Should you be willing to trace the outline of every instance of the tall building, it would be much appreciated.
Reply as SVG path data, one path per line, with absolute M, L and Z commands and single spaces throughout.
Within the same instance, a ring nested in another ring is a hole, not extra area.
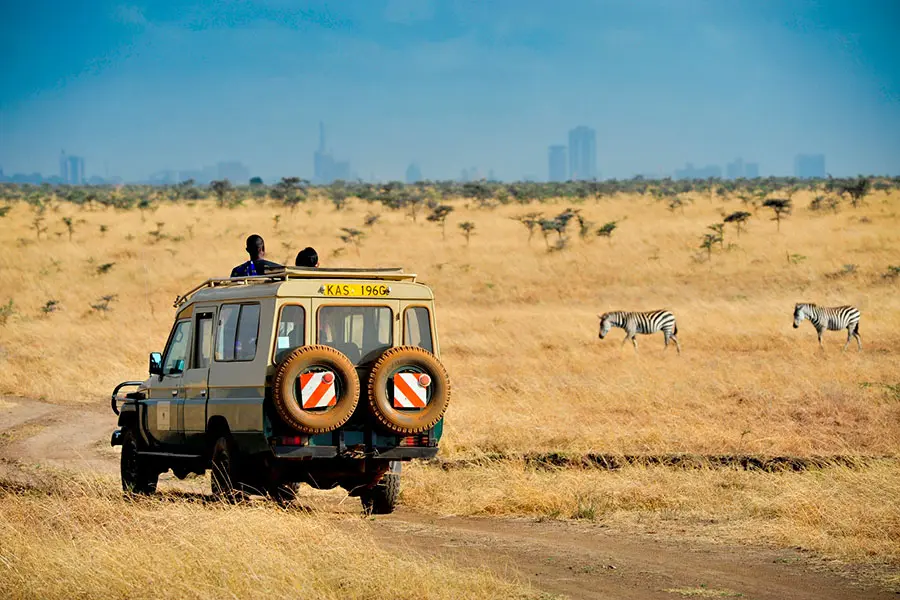
M 350 164 L 346 161 L 337 162 L 333 157 L 326 149 L 324 123 L 320 122 L 319 127 L 319 145 L 317 150 L 314 154 L 314 175 L 313 182 L 317 184 L 329 184 L 336 180 L 342 180 L 346 181 L 352 179 Z
M 75 185 L 80 185 L 85 182 L 84 171 L 84 161 L 82 157 L 74 156 L 66 156 L 67 177 L 66 181 L 70 184 Z
M 422 176 L 421 171 L 417 164 L 413 163 L 410 163 L 406 170 L 406 183 L 411 184 L 416 183 L 422 180 Z
M 567 148 L 563 145 L 551 145 L 548 150 L 548 181 L 553 182 L 562 182 L 567 180 Z
M 826 174 L 825 163 L 825 154 L 814 154 L 808 155 L 802 154 L 798 154 L 795 158 L 794 175 L 799 178 L 825 178 Z
M 569 180 L 591 180 L 597 178 L 596 154 L 596 131 L 586 126 L 579 126 L 569 131 Z
M 232 183 L 239 185 L 248 183 L 250 175 L 249 169 L 239 161 L 226 161 L 217 163 L 218 179 L 227 179 Z
M 744 177 L 744 164 L 742 158 L 738 157 L 733 162 L 726 164 L 726 179 L 732 180 Z
M 754 179 L 759 178 L 759 163 L 745 163 L 744 168 L 744 177 L 747 179 Z

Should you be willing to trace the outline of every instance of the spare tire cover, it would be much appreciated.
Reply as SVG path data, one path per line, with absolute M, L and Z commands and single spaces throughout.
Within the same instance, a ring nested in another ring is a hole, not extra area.
M 314 434 L 332 431 L 346 423 L 354 412 L 359 400 L 360 383 L 354 366 L 345 355 L 331 347 L 320 345 L 298 347 L 277 365 L 273 385 L 273 401 L 279 416 L 288 424 L 301 433 Z
M 402 346 L 387 350 L 376 363 L 369 378 L 368 397 L 371 411 L 382 426 L 392 432 L 402 434 L 420 433 L 429 430 L 443 417 L 450 400 L 450 381 L 444 366 L 431 352 L 415 346 Z

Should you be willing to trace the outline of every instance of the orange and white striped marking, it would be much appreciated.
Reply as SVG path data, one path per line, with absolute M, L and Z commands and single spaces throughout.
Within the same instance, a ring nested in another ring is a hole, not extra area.
M 329 372 L 314 372 L 301 374 L 301 405 L 303 409 L 325 408 L 336 404 L 335 377 L 333 373 Z
M 426 375 L 414 373 L 399 373 L 393 376 L 394 390 L 394 396 L 393 403 L 395 408 L 424 408 L 427 403 L 427 386 L 430 385 L 430 377 Z

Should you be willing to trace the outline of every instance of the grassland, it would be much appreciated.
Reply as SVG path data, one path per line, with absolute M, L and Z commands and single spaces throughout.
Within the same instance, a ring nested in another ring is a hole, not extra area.
M 357 519 L 283 510 L 270 503 L 251 507 L 199 503 L 185 498 L 161 497 L 124 502 L 113 481 L 88 476 L 73 479 L 44 478 L 40 486 L 22 491 L 0 485 L 0 596 L 11 600 L 23 598 L 256 598 L 260 597 L 341 599 L 414 598 L 531 598 L 539 595 L 527 585 L 502 580 L 484 569 L 463 569 L 411 553 L 390 553 L 380 548 Z
M 798 209 L 777 228 L 766 208 L 757 210 L 740 236 L 728 225 L 724 242 L 707 261 L 699 243 L 708 226 L 743 204 L 698 196 L 682 210 L 671 211 L 648 196 L 620 196 L 577 204 L 563 202 L 482 209 L 457 201 L 443 237 L 437 225 L 353 200 L 340 212 L 324 201 L 311 201 L 292 211 L 270 201 L 233 209 L 217 209 L 211 201 L 161 206 L 151 211 L 80 210 L 60 202 L 44 214 L 50 231 L 37 241 L 30 207 L 17 204 L 0 222 L 0 305 L 12 300 L 13 312 L 0 327 L 0 394 L 30 396 L 68 404 L 101 403 L 115 382 L 145 374 L 147 351 L 161 350 L 171 323 L 173 298 L 206 277 L 224 274 L 244 259 L 243 239 L 251 232 L 264 235 L 271 260 L 288 261 L 305 245 L 315 246 L 327 266 L 403 265 L 435 288 L 442 354 L 455 386 L 441 456 L 448 460 L 473 459 L 499 453 L 514 458 L 448 472 L 423 465 L 409 469 L 402 501 L 418 510 L 440 514 L 519 515 L 591 519 L 627 527 L 661 527 L 724 539 L 808 548 L 829 558 L 900 568 L 900 473 L 891 461 L 853 470 L 837 467 L 805 473 L 768 474 L 708 469 L 627 468 L 615 473 L 585 470 L 538 471 L 513 457 L 531 451 L 562 452 L 897 456 L 900 451 L 900 278 L 889 276 L 889 266 L 900 264 L 900 195 L 875 192 L 857 210 L 844 205 L 837 213 L 808 210 L 810 196 L 801 191 L 793 200 Z M 640 352 L 622 346 L 619 329 L 602 342 L 597 337 L 597 313 L 615 309 L 646 310 L 664 307 L 676 312 L 683 353 L 664 352 L 661 336 L 640 338 Z M 572 205 L 593 222 L 621 220 L 611 239 L 579 239 L 573 222 L 567 249 L 549 252 L 539 233 L 529 242 L 526 229 L 511 217 L 536 210 L 551 216 Z M 799 301 L 859 306 L 864 352 L 840 352 L 846 334 L 826 333 L 826 352 L 819 351 L 811 324 L 792 329 L 792 306 Z M 341 226 L 365 230 L 359 254 L 337 239 Z M 467 246 L 457 224 L 475 222 L 475 232 Z M 362 226 L 366 212 L 382 213 L 374 227 Z M 75 219 L 71 242 L 61 219 Z M 54 299 L 59 310 L 43 310 Z

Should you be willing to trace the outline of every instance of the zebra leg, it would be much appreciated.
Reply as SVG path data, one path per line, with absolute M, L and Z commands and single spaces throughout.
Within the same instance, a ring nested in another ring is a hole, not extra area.
M 853 330 L 852 328 L 848 328 L 848 332 L 847 339 L 845 343 L 842 348 L 842 352 L 844 352 L 849 344 L 853 338 Z
M 818 342 L 821 349 L 824 351 L 824 347 L 822 339 L 823 330 L 821 329 L 817 329 Z
M 636 334 L 632 334 L 631 339 L 635 352 L 637 352 L 638 348 L 638 344 L 636 340 Z
M 855 337 L 858 347 L 858 352 L 860 352 L 862 348 L 861 339 L 861 337 L 858 331 L 858 325 L 857 323 L 857 327 L 854 328 L 853 335 Z
M 672 341 L 675 343 L 677 354 L 681 355 L 680 354 L 681 352 L 680 349 L 680 345 L 677 339 L 676 335 L 673 334 L 671 337 Z

